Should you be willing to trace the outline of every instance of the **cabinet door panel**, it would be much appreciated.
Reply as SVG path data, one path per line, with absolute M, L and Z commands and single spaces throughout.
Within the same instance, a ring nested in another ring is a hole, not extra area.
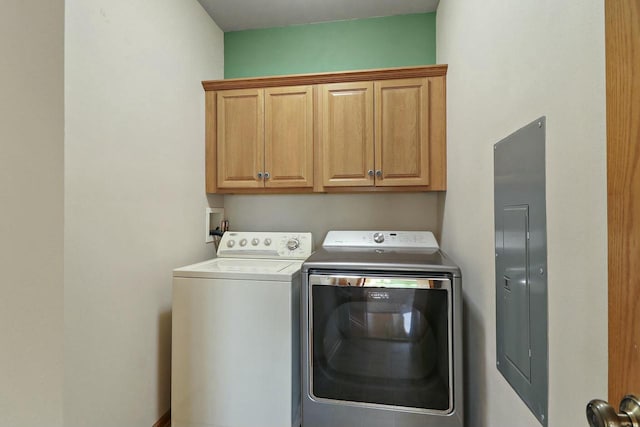
M 312 86 L 294 86 L 288 87 L 265 89 L 265 171 L 269 173 L 269 178 L 265 180 L 265 187 L 313 187 L 313 93 Z
M 321 142 L 323 186 L 371 186 L 374 182 L 373 177 L 368 175 L 368 171 L 373 169 L 373 82 L 359 82 L 321 85 L 320 89 L 321 97 Z
M 376 177 L 376 186 L 392 186 L 429 185 L 429 146 L 430 142 L 429 121 L 429 84 L 426 78 L 391 80 L 375 82 L 376 129 L 375 138 L 375 156 L 376 170 L 382 171 L 382 177 Z
M 263 181 L 257 177 L 258 172 L 263 172 L 264 154 L 264 142 L 263 91 L 259 89 L 249 89 L 245 90 L 237 90 L 219 91 L 217 95 L 217 124 L 218 188 L 254 188 L 264 186 Z

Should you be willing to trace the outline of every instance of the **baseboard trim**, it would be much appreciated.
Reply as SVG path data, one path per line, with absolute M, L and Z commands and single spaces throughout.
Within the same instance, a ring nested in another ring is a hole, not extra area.
M 170 427 L 171 425 L 171 409 L 170 409 L 151 427 Z

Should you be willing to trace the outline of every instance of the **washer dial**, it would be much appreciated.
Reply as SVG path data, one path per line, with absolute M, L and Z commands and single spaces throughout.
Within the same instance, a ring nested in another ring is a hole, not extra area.
M 296 249 L 300 246 L 300 243 L 298 239 L 296 238 L 292 238 L 288 240 L 286 244 L 287 248 L 288 249 L 292 251 Z

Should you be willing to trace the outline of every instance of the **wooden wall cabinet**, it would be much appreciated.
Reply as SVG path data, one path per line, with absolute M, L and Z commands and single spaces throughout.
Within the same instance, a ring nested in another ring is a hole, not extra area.
M 446 65 L 243 79 L 236 79 L 202 82 L 206 92 L 206 192 L 233 193 L 297 192 L 426 191 L 441 191 L 446 189 Z
M 401 79 L 375 82 L 375 177 L 377 186 L 425 186 L 430 184 L 430 164 L 429 153 L 431 142 L 431 135 L 429 127 L 430 108 L 429 89 L 429 82 L 427 78 Z
M 342 187 L 365 186 L 373 185 L 374 179 L 374 140 L 373 125 L 374 121 L 373 110 L 373 82 L 358 82 L 354 83 L 340 83 L 321 85 L 319 90 L 321 98 L 319 111 L 321 131 L 320 144 L 321 148 L 322 184 L 326 187 Z
M 429 190 L 445 190 L 444 123 L 444 77 L 425 78 L 427 77 L 363 82 L 327 84 L 320 86 L 320 101 L 322 184 L 328 192 L 332 187 L 424 187 Z
M 222 90 L 217 92 L 216 136 L 217 148 L 217 174 L 216 187 L 222 190 L 227 189 L 296 188 L 313 187 L 313 102 L 311 85 L 278 88 L 256 89 Z
M 219 91 L 217 98 L 217 149 L 218 165 L 217 187 L 222 188 L 258 188 L 264 186 L 263 180 L 258 178 L 258 173 L 264 170 L 264 91 L 260 89 Z

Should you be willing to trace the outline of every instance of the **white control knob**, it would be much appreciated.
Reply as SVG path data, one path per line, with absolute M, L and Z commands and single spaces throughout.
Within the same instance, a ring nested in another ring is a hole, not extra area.
M 273 241 L 269 238 L 266 238 L 264 241 L 265 246 L 270 246 L 272 242 Z
M 251 243 L 253 246 L 257 246 L 259 243 L 260 242 L 258 238 L 253 238 L 251 242 Z
M 289 250 L 293 250 L 297 249 L 300 245 L 300 243 L 298 239 L 296 238 L 293 238 L 289 239 L 286 245 Z
M 377 232 L 373 235 L 373 238 L 376 243 L 380 243 L 384 242 L 384 237 L 383 233 Z
M 228 240 L 226 245 L 227 245 L 228 248 L 230 248 L 234 247 L 235 243 L 235 241 L 233 240 Z
M 246 246 L 247 243 L 247 239 L 243 238 L 244 239 L 241 239 L 239 243 L 242 247 Z

